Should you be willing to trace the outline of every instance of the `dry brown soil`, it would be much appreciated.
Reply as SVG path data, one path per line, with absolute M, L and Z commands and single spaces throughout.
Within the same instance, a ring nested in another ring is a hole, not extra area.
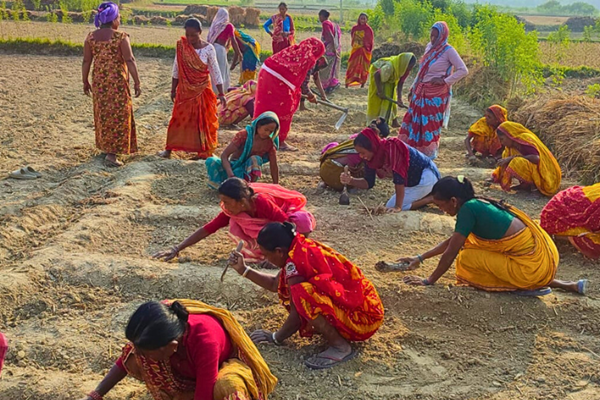
M 0 55 L 0 171 L 4 174 L 23 165 L 32 165 L 44 174 L 37 181 L 0 180 L 0 330 L 8 335 L 11 347 L 0 384 L 0 400 L 77 399 L 92 388 L 112 364 L 124 342 L 124 329 L 128 316 L 143 300 L 193 297 L 231 310 L 249 332 L 257 328 L 274 329 L 282 323 L 286 315 L 273 296 L 231 272 L 222 285 L 218 279 L 233 244 L 223 231 L 183 253 L 178 263 L 152 261 L 151 254 L 179 242 L 219 211 L 217 195 L 207 187 L 204 165 L 182 158 L 163 160 L 153 155 L 163 147 L 171 108 L 169 97 L 170 60 L 139 59 L 144 93 L 135 103 L 141 153 L 126 159 L 123 169 L 106 169 L 94 146 L 91 101 L 81 93 L 79 58 Z M 452 270 L 434 287 L 408 287 L 401 282 L 403 273 L 377 273 L 375 262 L 422 252 L 442 240 L 452 231 L 453 220 L 433 208 L 369 218 L 355 194 L 349 207 L 339 206 L 337 193 L 317 194 L 319 149 L 331 140 L 342 140 L 363 125 L 366 90 L 341 90 L 331 99 L 351 108 L 351 115 L 338 133 L 332 127 L 340 114 L 318 107 L 297 115 L 290 141 L 302 149 L 296 154 L 281 154 L 282 183 L 305 194 L 319 224 L 313 237 L 331 245 L 355 261 L 378 288 L 386 308 L 386 323 L 370 341 L 357 345 L 361 354 L 354 360 L 329 371 L 315 372 L 304 368 L 302 360 L 325 346 L 322 341 L 293 338 L 282 347 L 260 345 L 260 350 L 280 381 L 272 398 L 277 400 L 340 399 L 600 399 L 600 335 L 599 292 L 594 286 L 587 298 L 558 291 L 541 299 L 487 293 L 454 285 Z M 462 149 L 462 135 L 479 114 L 456 100 L 450 130 L 444 132 L 439 166 L 444 174 L 465 174 L 475 181 L 480 192 L 490 170 L 467 168 Z M 586 260 L 568 245 L 560 245 L 561 259 L 558 278 L 600 280 L 599 264 Z M 536 218 L 546 200 L 538 194 L 504 194 L 494 187 L 485 194 L 506 198 Z M 149 399 L 142 384 L 127 379 L 106 399 Z M 358 195 L 370 208 L 386 201 L 392 190 L 391 183 L 378 183 L 374 190 Z M 220 135 L 221 148 L 230 140 L 234 132 L 225 130 Z M 427 261 L 419 274 L 430 274 L 437 262 Z

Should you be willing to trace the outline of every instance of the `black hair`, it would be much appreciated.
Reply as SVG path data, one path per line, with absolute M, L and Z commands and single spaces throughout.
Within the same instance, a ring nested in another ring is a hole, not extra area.
M 359 133 L 354 140 L 353 144 L 355 147 L 358 146 L 363 148 L 369 151 L 372 151 L 372 146 L 370 141 L 364 134 L 360 133 Z
M 169 306 L 155 301 L 151 301 L 143 304 L 136 310 L 129 320 L 125 332 L 126 337 L 134 346 L 143 350 L 156 350 L 169 344 L 171 341 L 179 339 L 186 332 L 189 313 L 179 302 L 174 302 Z
M 285 2 L 281 2 L 280 4 L 279 2 L 278 8 L 283 6 L 287 9 L 288 7 L 286 3 Z
M 371 122 L 371 125 L 375 125 L 379 131 L 379 136 L 382 138 L 386 138 L 388 137 L 390 133 L 389 126 L 384 118 L 378 117 L 379 118 L 375 119 Z
M 196 18 L 190 18 L 186 20 L 184 24 L 184 29 L 187 28 L 193 28 L 200 32 L 202 31 L 202 24 L 200 20 Z
M 282 248 L 289 249 L 296 234 L 296 226 L 292 223 L 288 222 L 280 223 L 275 221 L 264 226 L 259 233 L 257 240 L 257 243 L 268 251 L 273 251 L 277 248 Z
M 237 201 L 241 201 L 243 199 L 249 199 L 254 196 L 255 192 L 248 184 L 245 180 L 235 177 L 226 179 L 218 188 L 218 193 L 233 199 Z
M 278 127 L 279 125 L 279 124 L 277 120 L 276 120 L 272 117 L 264 117 L 257 121 L 257 122 L 256 126 L 259 127 L 273 123 L 277 124 Z
M 319 16 L 322 16 L 326 18 L 327 20 L 330 16 L 330 12 L 324 9 L 323 9 L 319 11 Z
M 457 178 L 451 176 L 447 176 L 441 179 L 434 185 L 430 195 L 439 200 L 447 201 L 454 197 L 460 200 L 462 204 L 474 198 L 480 199 L 486 201 L 499 208 L 506 211 L 510 211 L 504 201 L 498 201 L 498 200 L 483 196 L 476 196 L 471 182 L 465 176 L 460 176 Z
M 367 13 L 362 12 L 359 14 L 359 18 L 363 16 L 364 16 L 368 19 L 369 17 Z

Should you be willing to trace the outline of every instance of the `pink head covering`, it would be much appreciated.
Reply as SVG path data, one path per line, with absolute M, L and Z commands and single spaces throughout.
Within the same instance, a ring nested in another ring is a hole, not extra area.
M 208 33 L 207 40 L 210 43 L 214 43 L 219 35 L 222 33 L 230 22 L 228 10 L 224 8 L 220 8 L 214 18 L 212 22 Z

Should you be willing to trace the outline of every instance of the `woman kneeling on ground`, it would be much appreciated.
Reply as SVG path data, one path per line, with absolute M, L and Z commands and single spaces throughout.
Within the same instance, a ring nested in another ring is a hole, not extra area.
M 415 210 L 432 202 L 431 190 L 440 177 L 437 167 L 428 157 L 396 138 L 381 139 L 375 130 L 366 127 L 354 140 L 354 147 L 362 159 L 366 161 L 365 178 L 353 178 L 350 173 L 341 173 L 340 180 L 342 184 L 361 189 L 370 189 L 375 185 L 376 175 L 380 178 L 392 176 L 395 187 L 395 193 L 386 204 L 387 209 L 399 211 L 404 210 Z
M 499 105 L 493 105 L 486 109 L 484 118 L 481 118 L 469 128 L 468 134 L 465 140 L 465 145 L 469 162 L 475 164 L 478 159 L 474 152 L 478 153 L 484 158 L 491 157 L 494 162 L 501 156 L 503 147 L 496 133 L 496 129 L 507 120 L 507 110 Z
M 264 260 L 264 256 L 259 248 L 256 240 L 261 229 L 269 222 L 281 222 L 290 221 L 297 225 L 299 231 L 306 235 L 314 230 L 316 223 L 313 215 L 304 209 L 308 200 L 300 193 L 274 184 L 249 184 L 244 180 L 234 177 L 223 182 L 218 189 L 222 211 L 218 216 L 195 232 L 178 245 L 168 250 L 157 253 L 153 257 L 168 261 L 178 256 L 179 252 L 186 248 L 195 244 L 216 232 L 220 229 L 229 226 L 229 234 L 236 243 L 240 240 L 244 240 L 244 248 L 242 252 L 249 261 L 255 262 Z
M 241 253 L 234 251 L 229 260 L 239 274 L 267 290 L 278 293 L 281 302 L 289 312 L 289 316 L 280 329 L 275 332 L 260 330 L 253 332 L 250 336 L 255 343 L 268 342 L 278 345 L 298 331 L 302 337 L 310 337 L 316 332 L 323 335 L 329 346 L 325 351 L 306 360 L 306 366 L 313 369 L 326 369 L 351 359 L 357 355 L 348 341 L 364 341 L 370 338 L 383 323 L 384 309 L 376 289 L 355 265 L 331 248 L 296 233 L 294 225 L 289 223 L 270 223 L 263 228 L 258 237 L 260 249 L 269 261 L 282 270 L 275 276 L 259 272 L 247 266 Z
M 509 291 L 524 295 L 538 296 L 550 293 L 552 288 L 559 288 L 576 293 L 585 294 L 588 280 L 581 280 L 577 282 L 555 280 L 559 257 L 557 248 L 547 233 L 524 213 L 514 207 L 501 204 L 494 200 L 476 197 L 471 182 L 463 176 L 442 178 L 434 187 L 432 193 L 434 203 L 443 211 L 452 216 L 457 216 L 455 230 L 452 236 L 424 254 L 411 258 L 404 258 L 399 261 L 410 263 L 410 269 L 417 268 L 424 260 L 442 254 L 437 267 L 426 280 L 416 276 L 405 276 L 404 282 L 413 285 L 432 285 L 448 270 L 456 258 L 456 276 L 457 282 L 488 291 Z
M 218 188 L 220 184 L 228 178 L 237 177 L 252 182 L 258 181 L 262 175 L 262 164 L 269 162 L 271 175 L 274 184 L 279 184 L 279 175 L 276 152 L 279 147 L 279 120 L 276 114 L 271 112 L 264 112 L 243 130 L 237 133 L 229 145 L 225 149 L 220 157 L 211 157 L 206 160 L 206 165 L 209 181 L 209 186 L 214 189 Z
M 273 391 L 277 381 L 255 346 L 240 325 L 228 311 L 210 306 L 195 300 L 174 300 L 161 303 L 152 301 L 141 305 L 130 318 L 125 333 L 130 342 L 123 348 L 122 355 L 94 391 L 88 394 L 85 400 L 99 400 L 128 375 L 144 382 L 154 400 L 264 400 Z

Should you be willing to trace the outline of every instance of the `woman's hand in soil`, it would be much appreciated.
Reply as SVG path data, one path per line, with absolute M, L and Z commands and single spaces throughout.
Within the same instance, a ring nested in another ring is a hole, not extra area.
M 403 282 L 406 284 L 416 286 L 426 286 L 423 278 L 416 276 L 406 276 L 403 278 Z
M 262 330 L 257 330 L 251 333 L 250 336 L 251 339 L 255 344 L 267 342 L 269 343 L 273 343 L 273 333 L 267 330 L 264 330 L 260 329 Z
M 397 262 L 401 263 L 405 263 L 408 264 L 407 270 L 413 270 L 417 269 L 420 265 L 420 260 L 416 257 L 405 257 L 397 260 Z
M 166 262 L 171 260 L 178 256 L 180 249 L 176 246 L 173 247 L 173 248 L 159 252 L 153 255 L 153 258 L 157 259 L 161 259 Z
M 83 90 L 85 95 L 90 96 L 91 96 L 91 86 L 89 82 L 84 82 L 83 85 Z
M 244 273 L 247 267 L 244 257 L 240 252 L 236 251 L 232 251 L 229 258 L 228 262 L 240 275 Z
M 342 184 L 347 185 L 351 184 L 352 180 L 352 177 L 350 173 L 342 172 L 340 176 L 340 180 Z

